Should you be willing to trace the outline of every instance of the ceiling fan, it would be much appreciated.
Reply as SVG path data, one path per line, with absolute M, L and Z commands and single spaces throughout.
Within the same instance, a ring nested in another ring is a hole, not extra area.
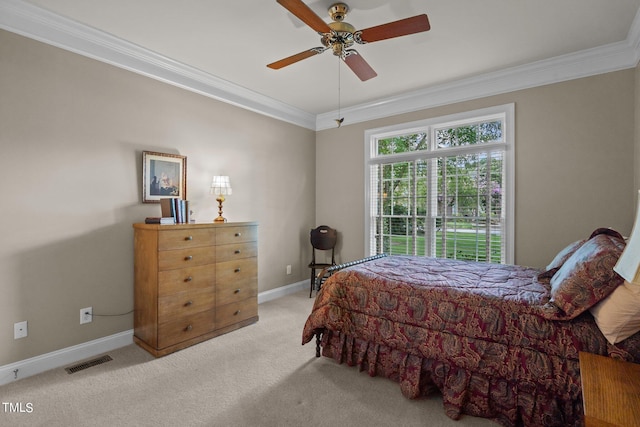
M 315 47 L 267 65 L 268 68 L 279 69 L 331 49 L 335 55 L 342 59 L 353 72 L 364 82 L 378 75 L 355 49 L 350 48 L 354 43 L 363 44 L 428 31 L 430 27 L 428 16 L 424 14 L 360 30 L 356 30 L 352 25 L 343 21 L 350 8 L 344 3 L 336 3 L 329 7 L 328 11 L 333 22 L 327 23 L 322 19 L 300 0 L 278 0 L 276 1 L 310 27 L 321 35 L 322 47 Z

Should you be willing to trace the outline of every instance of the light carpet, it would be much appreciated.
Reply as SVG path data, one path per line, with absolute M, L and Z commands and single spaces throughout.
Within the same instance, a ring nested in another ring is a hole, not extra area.
M 62 367 L 0 387 L 0 399 L 4 402 L 18 403 L 30 411 L 11 413 L 0 407 L 0 426 L 100 426 L 407 426 L 496 426 L 488 420 L 466 416 L 458 421 L 450 420 L 444 413 L 440 396 L 436 395 L 414 400 L 407 399 L 402 395 L 398 384 L 386 378 L 370 377 L 356 368 L 338 364 L 325 357 L 315 358 L 315 343 L 301 345 L 302 328 L 314 302 L 305 290 L 260 305 L 257 323 L 158 359 L 133 344 L 108 353 L 114 360 L 69 375 Z

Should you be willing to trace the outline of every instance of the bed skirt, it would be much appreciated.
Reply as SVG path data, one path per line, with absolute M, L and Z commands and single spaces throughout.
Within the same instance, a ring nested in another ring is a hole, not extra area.
M 356 367 L 361 371 L 365 371 L 371 376 L 382 376 L 398 382 L 404 396 L 411 399 L 419 398 L 438 391 L 442 394 L 444 410 L 447 416 L 454 420 L 458 420 L 462 414 L 466 414 L 490 419 L 504 426 L 582 426 L 583 407 L 579 383 L 567 384 L 568 395 L 559 396 L 539 384 L 512 380 L 469 371 L 450 362 L 426 358 L 390 348 L 381 344 L 369 342 L 338 332 L 327 330 L 321 335 L 322 355 L 333 359 L 338 363 Z M 579 361 L 567 360 L 568 364 L 576 364 L 569 371 L 579 372 Z

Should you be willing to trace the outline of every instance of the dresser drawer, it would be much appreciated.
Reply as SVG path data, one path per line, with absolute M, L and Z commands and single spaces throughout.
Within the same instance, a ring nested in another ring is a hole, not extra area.
M 223 262 L 216 264 L 216 286 L 224 286 L 242 281 L 251 280 L 255 281 L 257 277 L 257 258 L 244 258 L 246 259 L 241 259 Z
M 257 287 L 255 278 L 245 278 L 245 279 L 229 282 L 216 286 L 216 304 L 219 306 L 237 302 L 250 297 L 256 298 L 257 294 Z
M 165 295 L 158 298 L 158 315 L 160 323 L 173 317 L 179 317 L 207 310 L 213 310 L 215 307 L 215 288 L 206 288 L 204 289 L 194 290 Z
M 222 245 L 235 243 L 252 242 L 257 241 L 257 227 L 253 226 L 237 226 L 235 227 L 225 227 L 217 230 L 216 239 L 216 245 Z
M 158 292 L 160 296 L 182 291 L 194 289 L 211 288 L 215 286 L 215 264 L 208 264 L 208 265 L 161 271 L 158 274 Z
M 258 315 L 258 306 L 256 298 L 250 298 L 235 303 L 227 304 L 223 306 L 219 306 L 216 310 L 216 327 L 220 328 L 231 325 Z
M 204 334 L 214 330 L 215 328 L 215 315 L 213 311 L 206 311 L 192 315 L 176 318 L 170 321 L 158 324 L 158 348 L 161 349 Z
M 181 229 L 179 230 L 163 230 L 159 232 L 158 241 L 158 250 L 162 251 L 167 250 L 190 248 L 194 247 L 211 246 L 215 245 L 215 229 Z
M 166 270 L 211 264 L 215 262 L 215 251 L 213 247 L 197 247 L 195 248 L 166 251 L 162 251 L 158 252 L 158 266 L 159 270 Z
M 216 249 L 216 262 L 220 262 L 238 259 L 256 257 L 257 255 L 257 244 L 254 242 L 247 242 L 245 243 L 228 244 L 217 246 Z

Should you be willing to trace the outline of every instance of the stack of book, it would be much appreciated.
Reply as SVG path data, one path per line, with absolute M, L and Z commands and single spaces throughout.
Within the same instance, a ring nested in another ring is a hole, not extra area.
M 188 206 L 190 202 L 177 198 L 164 198 L 160 200 L 161 212 L 161 217 L 148 217 L 145 219 L 145 223 L 150 224 L 172 224 L 189 223 L 190 215 Z
M 173 217 L 148 217 L 144 220 L 146 224 L 159 224 L 164 225 L 171 224 L 175 224 L 175 218 Z

